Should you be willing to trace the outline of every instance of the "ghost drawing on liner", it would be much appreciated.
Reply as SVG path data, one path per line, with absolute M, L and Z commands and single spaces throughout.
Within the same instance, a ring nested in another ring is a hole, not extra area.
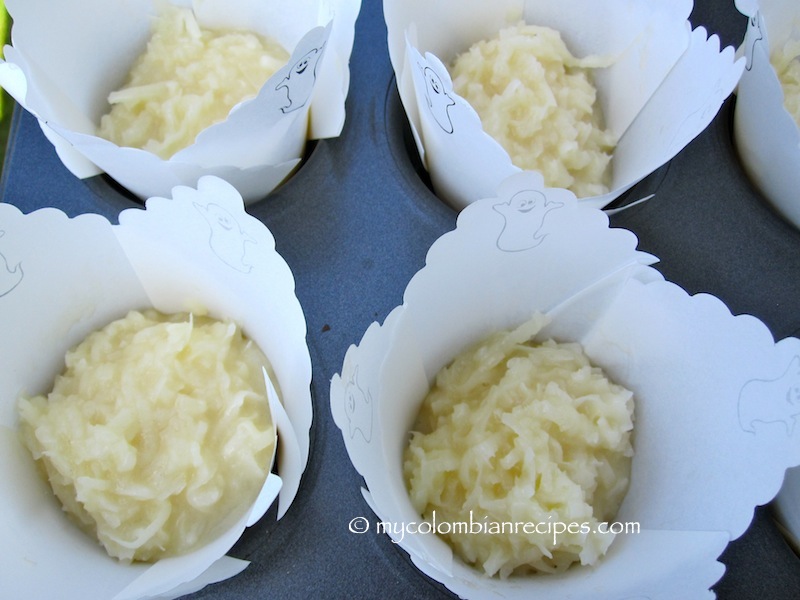
M 563 206 L 562 202 L 550 200 L 541 192 L 533 190 L 524 190 L 516 193 L 508 202 L 493 205 L 493 209 L 501 215 L 505 221 L 497 242 L 498 249 L 508 252 L 514 252 L 528 250 L 538 246 L 543 240 L 546 234 L 542 233 L 546 216 L 551 211 Z
M 232 268 L 243 273 L 249 273 L 253 266 L 245 262 L 246 243 L 255 243 L 254 239 L 244 232 L 234 217 L 223 207 L 212 202 L 205 207 L 195 203 L 195 207 L 207 222 L 210 228 L 209 245 L 213 253 L 223 262 Z
M 286 89 L 288 105 L 281 107 L 282 113 L 288 113 L 299 109 L 306 105 L 313 91 L 316 78 L 316 70 L 324 47 L 314 48 L 301 57 L 290 69 L 288 75 L 275 87 L 276 91 Z

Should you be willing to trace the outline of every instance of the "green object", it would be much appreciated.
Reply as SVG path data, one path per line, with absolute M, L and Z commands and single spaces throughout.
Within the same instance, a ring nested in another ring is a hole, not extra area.
M 5 90 L 0 90 L 0 166 L 4 165 L 4 161 L 14 103 L 13 99 L 10 96 Z M 10 38 L 11 20 L 5 8 L 4 0 L 0 0 L 0 36 L 2 36 L 2 46 L 0 46 L 0 59 L 3 55 L 3 46 L 10 42 Z

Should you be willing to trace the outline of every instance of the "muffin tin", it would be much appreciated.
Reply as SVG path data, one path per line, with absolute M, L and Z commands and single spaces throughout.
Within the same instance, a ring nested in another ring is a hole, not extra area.
M 277 248 L 294 272 L 298 296 L 306 315 L 313 372 L 314 419 L 310 458 L 296 502 L 278 523 L 273 509 L 244 535 L 230 554 L 253 562 L 237 577 L 208 587 L 189 597 L 229 599 L 264 597 L 447 598 L 452 594 L 420 573 L 388 536 L 375 533 L 376 518 L 360 494 L 361 480 L 349 461 L 341 436 L 330 415 L 329 387 L 349 345 L 357 342 L 372 321 L 381 321 L 401 300 L 407 281 L 423 266 L 427 250 L 436 238 L 455 227 L 456 212 L 432 194 L 413 148 L 389 63 L 381 2 L 364 0 L 357 24 L 345 129 L 340 137 L 310 144 L 304 164 L 291 180 L 248 210 L 272 230 Z M 747 313 L 762 319 L 777 340 L 800 333 L 800 233 L 774 213 L 750 184 L 738 162 L 732 138 L 731 123 L 735 98 L 729 99 L 708 129 L 670 162 L 629 191 L 616 205 L 653 193 L 655 198 L 611 216 L 611 226 L 628 228 L 639 237 L 639 248 L 660 258 L 655 268 L 691 293 L 708 292 L 722 299 L 734 314 Z M 52 205 L 71 215 L 94 211 L 115 222 L 120 211 L 138 202 L 104 176 L 79 181 L 64 168 L 33 117 L 19 108 L 15 114 L 2 182 L 2 199 L 26 212 Z M 795 598 L 800 587 L 800 563 L 774 523 L 769 507 L 760 507 L 747 533 L 730 544 L 721 558 L 727 572 L 713 589 L 719 598 Z M 696 0 L 691 22 L 719 35 L 723 45 L 738 45 L 747 22 L 730 1 Z M 362 516 L 369 520 L 369 531 L 360 535 L 349 531 L 350 522 Z

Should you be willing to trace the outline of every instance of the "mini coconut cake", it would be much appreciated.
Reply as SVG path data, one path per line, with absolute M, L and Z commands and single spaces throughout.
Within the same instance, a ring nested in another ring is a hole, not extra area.
M 153 25 L 152 36 L 145 51 L 134 64 L 123 87 L 109 95 L 110 111 L 101 117 L 98 135 L 120 146 L 140 148 L 167 159 L 180 150 L 191 145 L 201 131 L 214 124 L 225 120 L 234 106 L 255 96 L 266 81 L 289 60 L 289 53 L 276 42 L 248 32 L 232 31 L 210 31 L 200 27 L 191 10 L 162 3 Z
M 439 523 L 436 531 L 463 561 L 490 575 L 504 577 L 540 572 L 560 573 L 574 563 L 593 565 L 607 550 L 615 536 L 600 525 L 614 519 L 629 485 L 633 449 L 631 441 L 634 403 L 632 393 L 609 380 L 600 369 L 591 364 L 578 343 L 531 342 L 545 320 L 539 315 L 515 330 L 496 333 L 457 356 L 452 363 L 438 373 L 435 383 L 423 403 L 404 455 L 404 473 L 412 505 L 427 521 Z M 470 528 L 453 524 L 473 524 Z
M 597 100 L 590 67 L 606 66 L 596 57 L 577 59 L 570 53 L 559 32 L 550 28 L 521 23 L 500 31 L 497 38 L 479 41 L 455 59 L 450 68 L 454 91 L 466 100 L 479 115 L 484 131 L 495 139 L 509 154 L 513 164 L 521 169 L 541 172 L 547 186 L 571 189 L 580 198 L 608 193 L 611 179 L 610 160 L 617 141 L 612 133 L 604 128 L 602 112 Z
M 269 364 L 261 351 L 234 323 L 188 314 L 166 315 L 151 310 L 133 312 L 95 332 L 67 353 L 65 371 L 58 377 L 50 394 L 19 400 L 20 428 L 23 441 L 44 471 L 63 508 L 86 531 L 96 536 L 109 554 L 124 561 L 151 561 L 188 552 L 212 540 L 234 519 L 240 518 L 258 496 L 271 466 L 276 436 L 269 409 L 263 370 Z

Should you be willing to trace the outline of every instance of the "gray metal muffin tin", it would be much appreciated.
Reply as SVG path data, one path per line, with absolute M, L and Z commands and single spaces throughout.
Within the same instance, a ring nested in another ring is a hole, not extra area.
M 282 520 L 276 523 L 274 509 L 246 532 L 230 554 L 253 562 L 242 574 L 190 596 L 223 600 L 268 598 L 449 598 L 452 594 L 420 573 L 388 536 L 375 534 L 376 519 L 359 493 L 362 482 L 350 462 L 329 410 L 329 382 L 341 367 L 348 346 L 359 341 L 366 328 L 401 303 L 406 282 L 423 266 L 426 252 L 436 238 L 455 227 L 456 213 L 430 192 L 412 147 L 389 63 L 381 1 L 363 0 L 352 58 L 346 125 L 340 138 L 310 144 L 307 160 L 291 180 L 249 210 L 273 231 L 277 248 L 295 273 L 298 297 L 306 314 L 313 371 L 314 420 L 310 460 L 296 501 Z M 800 233 L 775 214 L 750 184 L 738 162 L 730 128 L 735 99 L 728 100 L 710 127 L 669 163 L 635 187 L 621 202 L 654 192 L 656 198 L 611 217 L 611 224 L 637 233 L 641 249 L 660 257 L 657 269 L 691 293 L 708 292 L 722 299 L 734 314 L 749 313 L 762 319 L 777 339 L 800 334 Z M 67 172 L 30 114 L 16 110 L 0 189 L 2 199 L 26 212 L 52 205 L 72 216 L 86 212 L 100 213 L 115 223 L 120 210 L 139 204 L 102 175 L 82 182 Z M 727 548 L 721 558 L 727 572 L 713 589 L 721 599 L 795 599 L 800 597 L 800 562 L 777 529 L 768 507 L 759 507 L 749 530 Z M 696 0 L 691 22 L 719 35 L 723 45 L 739 46 L 747 20 L 736 11 L 732 0 Z M 373 522 L 369 533 L 358 535 L 347 531 L 350 520 L 363 516 Z

